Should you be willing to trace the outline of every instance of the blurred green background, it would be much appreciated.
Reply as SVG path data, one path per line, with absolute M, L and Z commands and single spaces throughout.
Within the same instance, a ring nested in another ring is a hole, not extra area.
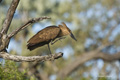
M 28 39 L 31 37 L 40 30 L 50 25 L 58 25 L 62 23 L 60 22 L 65 22 L 69 28 L 70 28 L 77 39 L 77 43 L 68 36 L 67 38 L 52 45 L 51 48 L 52 53 L 64 52 L 62 53 L 64 53 L 63 57 L 53 62 L 48 61 L 46 62 L 41 63 L 31 62 L 14 62 L 8 61 L 1 59 L 1 63 L 0 68 L 1 68 L 0 77 L 3 80 L 9 80 L 13 79 L 20 80 L 56 80 L 56 79 L 60 80 L 62 79 L 57 77 L 59 73 L 66 65 L 71 64 L 72 61 L 76 60 L 76 58 L 82 56 L 80 55 L 86 54 L 97 49 L 100 46 L 105 44 L 109 44 L 109 46 L 107 46 L 103 49 L 101 50 L 106 54 L 114 54 L 118 52 L 120 52 L 120 41 L 119 43 L 120 35 L 120 0 L 21 0 L 16 11 L 15 15 L 9 30 L 8 34 L 15 29 L 19 27 L 25 23 L 32 18 L 37 18 L 43 16 L 47 16 L 51 17 L 51 20 L 44 20 L 40 22 L 33 24 L 22 31 L 12 38 L 9 45 L 8 50 L 10 54 L 26 56 L 43 55 L 48 55 L 49 53 L 47 46 L 45 46 L 38 48 L 33 51 L 29 51 L 26 46 L 27 44 Z M 67 76 L 64 77 L 64 80 L 112 80 L 116 80 L 120 78 L 119 65 L 119 61 L 109 62 L 107 62 L 101 59 L 94 59 L 96 60 L 91 60 L 86 62 L 79 66 Z M 3 0 L 0 4 L 0 26 L 2 26 L 2 24 L 6 16 L 6 14 L 12 0 Z M 15 73 L 11 72 L 9 70 L 5 71 L 12 74 L 9 75 L 4 73 L 5 70 L 10 68 L 11 70 L 15 69 Z M 4 78 L 1 74 L 5 74 L 8 78 Z M 17 77 L 13 74 L 17 74 L 20 77 Z M 101 76 L 103 78 L 102 79 L 97 77 Z M 12 78 L 8 76 L 13 76 Z M 5 66 L 5 65 L 9 65 L 10 66 Z

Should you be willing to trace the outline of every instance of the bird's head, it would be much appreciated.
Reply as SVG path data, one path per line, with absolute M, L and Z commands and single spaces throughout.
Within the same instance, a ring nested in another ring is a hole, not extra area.
M 63 21 L 61 26 L 60 24 L 59 26 L 61 29 L 61 33 L 63 36 L 68 35 L 70 35 L 72 39 L 74 39 L 76 42 L 77 40 L 74 36 L 72 32 Z

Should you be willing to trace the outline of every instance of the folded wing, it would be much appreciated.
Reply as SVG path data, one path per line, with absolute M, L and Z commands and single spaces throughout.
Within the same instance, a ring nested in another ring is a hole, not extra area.
M 55 39 L 59 33 L 60 32 L 60 28 L 56 26 L 51 26 L 47 27 L 40 31 L 31 38 L 29 40 L 27 43 L 28 43 L 27 46 L 29 50 L 32 50 L 38 47 L 42 46 L 46 44 L 49 44 L 50 41 Z

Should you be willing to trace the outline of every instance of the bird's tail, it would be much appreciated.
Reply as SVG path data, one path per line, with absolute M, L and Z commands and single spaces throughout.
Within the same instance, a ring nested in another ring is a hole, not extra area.
M 34 45 L 32 45 L 32 46 L 28 44 L 27 46 L 27 50 L 28 49 L 31 51 L 35 49 L 36 48 L 38 47 Z
M 44 45 L 46 44 L 41 43 L 39 44 L 27 44 L 27 49 L 29 49 L 31 51 L 35 49 Z

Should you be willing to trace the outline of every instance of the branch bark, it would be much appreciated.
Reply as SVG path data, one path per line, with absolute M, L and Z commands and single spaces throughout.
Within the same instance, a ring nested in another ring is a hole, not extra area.
M 24 62 L 22 61 L 27 62 L 34 62 L 34 61 L 38 62 L 51 61 L 55 59 L 57 59 L 63 56 L 63 53 L 60 52 L 60 53 L 50 55 L 49 57 L 49 55 L 43 56 L 28 56 L 30 57 L 26 56 L 28 57 L 23 56 L 11 55 L 6 52 L 0 52 L 0 58 L 7 59 L 5 60 L 10 60 L 18 62 Z
M 13 0 L 7 13 L 7 15 L 2 27 L 1 32 L 1 34 L 4 34 L 2 33 L 7 34 L 7 32 L 8 30 L 14 15 L 16 9 L 20 0 Z

